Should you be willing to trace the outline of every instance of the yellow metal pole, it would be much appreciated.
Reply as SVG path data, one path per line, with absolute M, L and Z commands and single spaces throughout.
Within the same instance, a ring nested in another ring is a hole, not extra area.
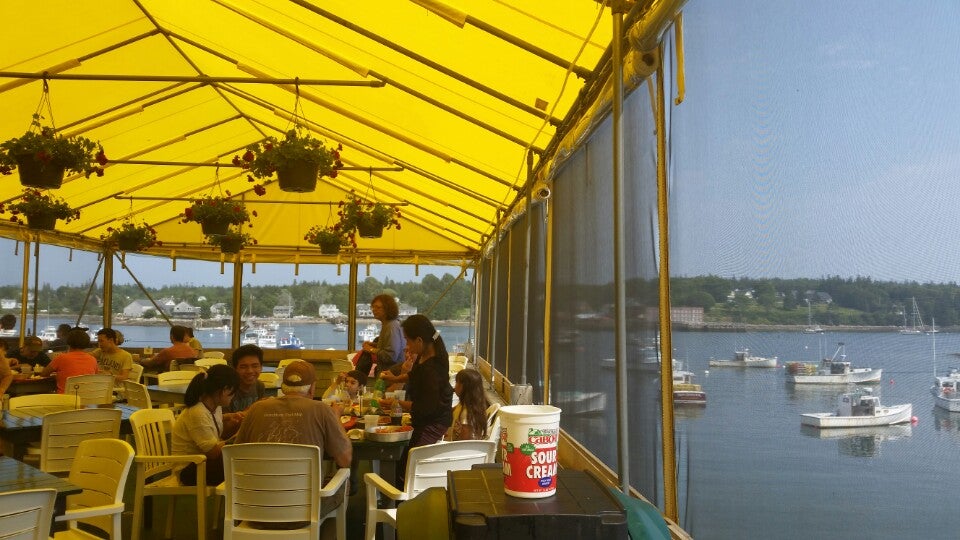
M 657 147 L 657 185 L 660 269 L 659 267 L 659 326 L 662 362 L 661 367 L 662 442 L 664 489 L 664 511 L 666 516 L 675 522 L 678 520 L 675 445 L 672 372 L 672 347 L 670 314 L 671 308 L 670 293 L 668 204 L 664 97 L 664 75 L 662 66 L 656 70 L 657 94 L 655 115 L 656 119 Z M 659 52 L 662 59 L 663 49 L 661 44 Z
M 104 250 L 103 257 L 104 266 L 103 267 L 103 328 L 112 328 L 112 314 L 113 272 L 114 268 L 113 263 L 113 249 L 109 247 Z
M 28 301 L 29 277 L 31 249 L 31 242 L 26 239 L 23 243 L 24 247 L 23 252 L 23 268 L 21 294 L 20 326 L 19 337 L 19 347 L 22 347 L 24 343 Z

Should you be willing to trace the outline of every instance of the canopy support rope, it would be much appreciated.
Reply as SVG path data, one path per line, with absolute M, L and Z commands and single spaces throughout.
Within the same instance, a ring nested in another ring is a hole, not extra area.
M 89 286 L 83 303 L 79 311 L 76 322 L 74 326 L 79 327 L 90 297 L 104 263 L 104 259 L 100 257 L 98 267 Z

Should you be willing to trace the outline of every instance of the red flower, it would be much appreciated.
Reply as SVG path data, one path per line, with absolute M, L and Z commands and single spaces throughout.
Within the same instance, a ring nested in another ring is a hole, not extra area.
M 14 222 L 18 222 L 19 221 L 17 217 L 15 216 L 14 216 L 10 218 L 10 221 Z
M 193 215 L 193 211 L 191 207 L 187 207 L 184 212 L 184 217 L 188 220 L 192 219 Z
M 342 143 L 337 145 L 337 151 L 341 151 L 343 150 L 343 146 Z
M 273 148 L 273 144 L 271 143 L 265 143 L 264 146 L 264 150 L 267 151 L 271 150 Z
M 331 171 L 328 176 L 331 178 L 336 178 L 338 174 L 338 171 L 335 169 Z
M 253 210 L 251 213 L 253 217 L 258 217 L 258 215 L 257 211 Z
M 100 177 L 104 176 L 104 170 L 102 167 L 98 167 L 95 172 L 98 177 Z
M 243 160 L 247 162 L 251 162 L 256 158 L 251 150 L 247 150 L 243 156 Z
M 253 188 L 256 195 L 261 196 L 265 195 L 266 193 L 266 189 L 263 185 L 257 184 Z
M 50 159 L 50 155 L 44 150 L 40 150 L 35 154 L 35 158 L 39 161 L 47 161 Z
M 242 162 L 239 156 L 237 155 L 235 155 L 232 160 L 232 164 L 238 166 L 242 166 Z
M 255 182 L 255 178 L 252 175 L 248 174 L 247 177 L 247 181 L 251 183 Z
M 103 149 L 101 148 L 95 157 L 96 160 L 99 165 L 103 166 L 107 164 L 108 160 Z M 97 175 L 102 177 L 102 173 Z
M 13 168 L 9 166 L 0 166 L 0 175 L 8 175 L 12 173 Z

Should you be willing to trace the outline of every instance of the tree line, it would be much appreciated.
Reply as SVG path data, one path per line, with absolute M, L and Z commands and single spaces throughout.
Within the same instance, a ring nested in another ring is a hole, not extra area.
M 938 327 L 960 326 L 960 286 L 956 283 L 929 283 L 877 281 L 867 277 L 844 278 L 837 276 L 814 279 L 805 278 L 787 279 L 726 278 L 710 275 L 706 276 L 671 278 L 672 305 L 677 306 L 698 306 L 704 308 L 706 321 L 754 324 L 807 324 L 807 300 L 811 301 L 811 311 L 814 321 L 821 325 L 886 326 L 903 326 L 905 317 L 909 321 L 912 316 L 912 303 L 915 298 L 925 325 L 930 325 L 934 318 Z
M 465 320 L 469 318 L 472 293 L 472 283 L 448 273 L 440 277 L 429 273 L 419 281 L 398 282 L 388 279 L 381 281 L 371 276 L 357 283 L 357 303 L 368 303 L 378 294 L 389 293 L 399 298 L 402 303 L 416 307 L 419 313 L 423 313 L 436 303 L 429 315 L 434 320 Z M 344 315 L 348 313 L 349 286 L 345 284 L 331 284 L 324 281 L 303 281 L 290 284 L 271 286 L 244 285 L 243 290 L 243 305 L 247 313 L 259 317 L 270 317 L 276 305 L 293 305 L 293 315 L 316 317 L 321 304 L 335 304 Z M 211 306 L 221 302 L 230 308 L 232 303 L 232 287 L 211 285 L 173 285 L 146 289 L 154 300 L 170 297 L 200 308 L 202 317 L 209 318 Z M 54 287 L 45 282 L 37 294 L 38 308 L 52 314 L 79 313 L 87 296 L 89 285 Z M 132 301 L 146 299 L 146 295 L 135 285 L 113 285 L 113 313 L 120 314 Z M 86 314 L 99 312 L 103 294 L 102 287 L 93 287 L 85 309 Z M 20 287 L 14 285 L 0 286 L 0 298 L 20 300 Z M 449 291 L 441 299 L 441 294 L 449 287 Z

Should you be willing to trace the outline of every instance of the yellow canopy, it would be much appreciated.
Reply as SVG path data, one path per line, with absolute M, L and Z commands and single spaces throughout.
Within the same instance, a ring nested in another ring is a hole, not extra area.
M 102 178 L 69 177 L 56 193 L 81 210 L 81 218 L 40 236 L 42 241 L 97 250 L 101 233 L 130 215 L 155 226 L 164 244 L 152 253 L 219 260 L 219 250 L 203 243 L 199 225 L 179 222 L 188 200 L 169 200 L 224 193 L 246 200 L 257 214 L 249 231 L 259 242 L 243 254 L 260 262 L 331 261 L 302 239 L 307 227 L 335 222 L 338 202 L 352 190 L 370 200 L 404 204 L 401 230 L 388 230 L 380 240 L 360 239 L 356 255 L 375 261 L 438 263 L 472 260 L 495 226 L 499 211 L 507 210 L 527 180 L 526 151 L 545 149 L 610 43 L 609 17 L 594 0 L 401 1 L 101 0 L 96 2 L 16 0 L 0 3 L 0 18 L 6 22 L 0 41 L 0 141 L 24 134 L 40 100 L 43 81 L 16 73 L 86 76 L 93 80 L 48 80 L 55 125 L 65 135 L 81 134 L 102 143 L 111 162 Z M 265 196 L 255 196 L 243 170 L 226 167 L 247 145 L 291 129 L 295 111 L 315 137 L 343 148 L 344 169 L 335 180 L 324 177 L 313 194 L 286 193 L 270 182 Z M 23 191 L 14 174 L 0 182 L 0 199 L 10 202 Z M 34 233 L 5 220 L 0 235 L 22 238 Z M 277 84 L 230 83 L 222 78 L 263 79 Z M 179 82 L 149 79 L 202 77 L 213 79 Z M 123 161 L 171 162 L 176 164 L 130 164 Z M 274 79 L 303 79 L 299 86 Z

